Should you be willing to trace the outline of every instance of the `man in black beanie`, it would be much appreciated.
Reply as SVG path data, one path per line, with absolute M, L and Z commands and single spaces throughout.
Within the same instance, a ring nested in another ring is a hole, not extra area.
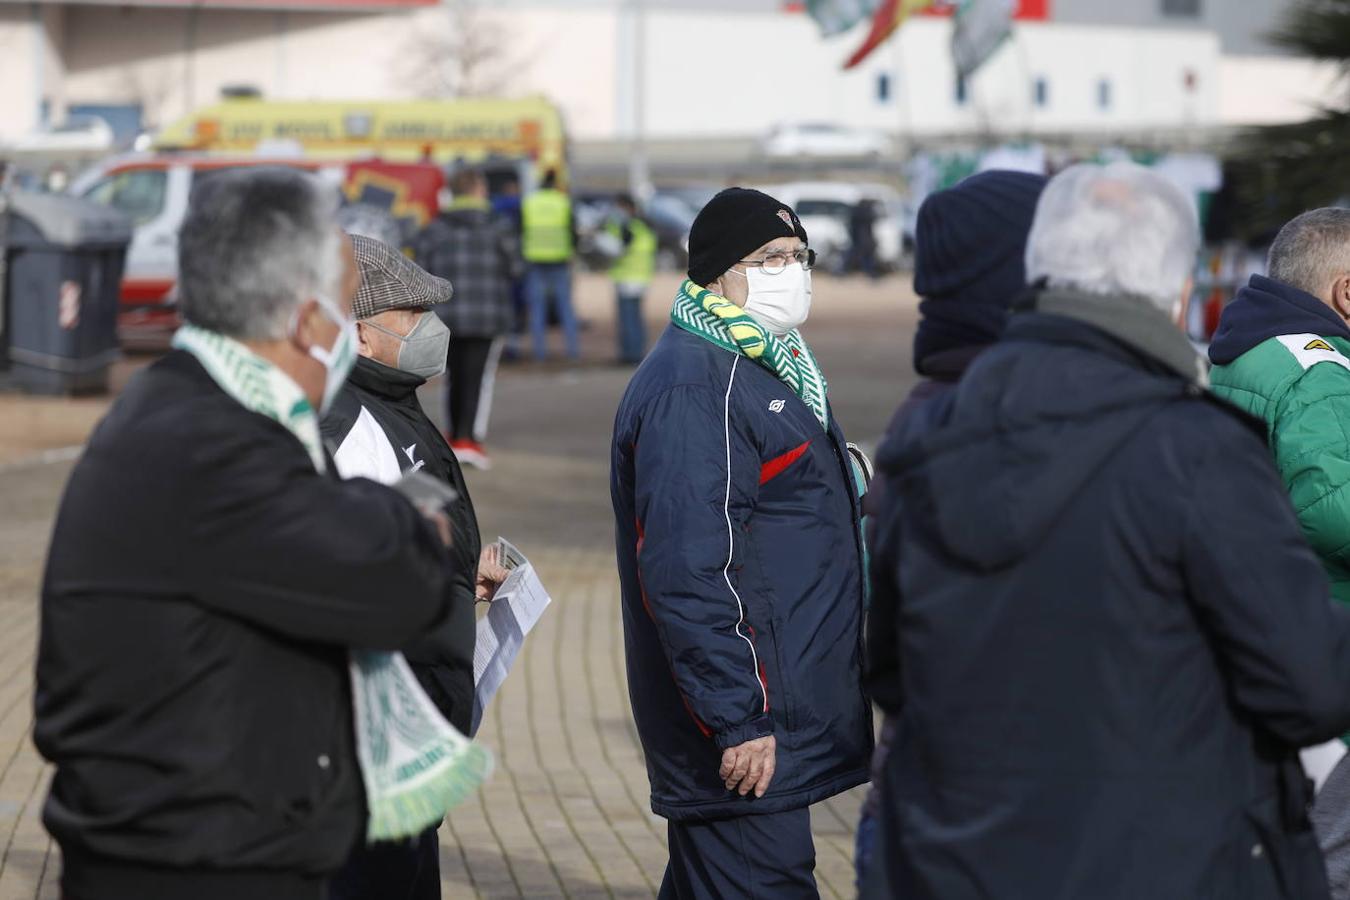
M 1046 178 L 1040 175 L 998 170 L 973 175 L 952 188 L 931 194 L 920 207 L 916 230 L 915 291 L 921 296 L 920 321 L 914 342 L 913 365 L 922 378 L 896 412 L 887 435 L 896 434 L 922 420 L 922 407 L 954 390 L 957 382 L 971 362 L 1002 335 L 1010 304 L 1026 290 L 1024 257 L 1026 242 Z M 896 610 L 882 600 L 871 607 L 868 630 L 868 686 L 875 699 L 898 697 L 898 660 L 892 635 Z M 857 837 L 855 860 L 860 883 L 872 855 L 880 796 L 878 785 L 895 728 L 894 717 L 886 716 L 873 763 L 873 786 L 865 803 Z M 878 478 L 867 497 L 868 515 L 881 511 L 887 491 L 884 478 Z
M 672 322 L 630 382 L 616 418 L 611 472 L 630 696 L 648 767 L 653 811 L 668 819 L 670 859 L 660 897 L 718 900 L 816 898 L 809 806 L 865 781 L 872 744 L 870 704 L 862 686 L 863 560 L 860 529 L 861 502 L 845 438 L 831 415 L 825 379 L 798 328 L 809 314 L 814 257 L 799 219 L 789 207 L 758 191 L 733 188 L 720 193 L 701 211 L 691 230 L 689 275 L 673 302 Z

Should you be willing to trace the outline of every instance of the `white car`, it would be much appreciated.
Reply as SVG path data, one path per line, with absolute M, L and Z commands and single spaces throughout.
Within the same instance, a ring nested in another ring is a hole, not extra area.
M 875 158 L 892 155 L 894 148 L 889 138 L 880 132 L 849 128 L 827 123 L 779 124 L 759 142 L 762 155 L 773 158 L 821 157 L 828 158 Z
M 760 186 L 760 190 L 791 206 L 797 213 L 808 235 L 811 247 L 817 251 L 820 267 L 827 271 L 839 271 L 844 266 L 850 246 L 849 222 L 854 206 L 863 199 L 871 199 L 880 206 L 880 212 L 874 226 L 878 260 L 884 268 L 896 268 L 902 265 L 904 257 L 902 200 L 897 192 L 883 185 L 845 182 L 793 182 L 785 184 Z

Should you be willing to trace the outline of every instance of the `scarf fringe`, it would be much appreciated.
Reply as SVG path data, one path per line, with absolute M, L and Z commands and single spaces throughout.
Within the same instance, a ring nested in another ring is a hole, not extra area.
M 450 761 L 440 763 L 438 771 L 428 780 L 409 787 L 385 792 L 382 796 L 370 802 L 366 843 L 406 839 L 442 822 L 447 812 L 467 799 L 490 777 L 493 770 L 492 755 L 477 743 L 467 743 L 458 746 L 446 740 L 440 746 Z

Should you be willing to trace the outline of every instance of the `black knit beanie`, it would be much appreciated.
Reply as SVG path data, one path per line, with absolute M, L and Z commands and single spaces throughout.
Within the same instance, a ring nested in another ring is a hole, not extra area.
M 688 276 L 695 284 L 703 286 L 715 281 L 729 269 L 746 256 L 776 238 L 796 236 L 805 243 L 808 236 L 792 208 L 757 190 L 734 187 L 722 191 L 712 198 L 698 214 L 692 225 L 689 238 L 689 261 Z

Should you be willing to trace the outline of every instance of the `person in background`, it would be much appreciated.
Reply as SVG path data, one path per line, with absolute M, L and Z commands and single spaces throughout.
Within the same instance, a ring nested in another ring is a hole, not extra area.
M 519 244 L 522 232 L 522 203 L 519 177 L 513 173 L 509 173 L 500 179 L 497 191 L 491 194 L 490 201 L 493 212 L 505 219 L 510 225 Z M 512 280 L 512 295 L 513 324 L 503 348 L 503 358 L 511 361 L 519 357 L 519 339 L 526 329 L 527 313 L 522 266 L 521 274 Z
M 848 224 L 850 245 L 844 271 L 850 272 L 859 271 L 874 280 L 880 276 L 877 257 L 877 241 L 875 231 L 877 216 L 877 202 L 870 198 L 861 198 L 852 208 Z
M 891 493 L 877 524 L 871 563 L 875 601 L 898 609 L 891 635 L 897 675 L 881 706 L 900 720 L 885 769 L 880 837 L 862 897 L 951 900 L 1047 897 L 1107 899 L 1224 897 L 1326 899 L 1326 872 L 1306 810 L 1311 799 L 1297 748 L 1326 740 L 1350 727 L 1350 610 L 1330 601 L 1325 573 L 1305 542 L 1260 432 L 1248 417 L 1207 391 L 1207 367 L 1180 327 L 1199 241 L 1194 201 L 1163 177 L 1133 163 L 1073 166 L 1053 178 L 1042 193 L 1027 244 L 1026 275 L 1036 291 L 1020 302 L 1000 341 L 969 366 L 958 388 L 889 440 L 880 462 Z
M 185 323 L 168 353 L 135 377 L 95 431 L 68 483 L 55 526 L 43 585 L 35 703 L 35 745 L 56 768 L 43 819 L 63 854 L 62 892 L 66 900 L 323 900 L 327 880 L 367 832 L 366 802 L 354 737 L 349 648 L 392 651 L 441 626 L 449 607 L 449 565 L 442 536 L 400 493 L 367 480 L 339 481 L 321 442 L 319 416 L 338 395 L 357 356 L 350 310 L 359 279 L 350 244 L 336 227 L 336 194 L 311 176 L 288 169 L 250 168 L 221 173 L 195 190 L 179 236 L 180 306 Z
M 634 365 L 641 362 L 646 350 L 645 330 L 642 312 L 643 296 L 653 277 L 658 246 L 658 240 L 651 228 L 639 215 L 635 200 L 625 193 L 616 199 L 616 216 L 605 228 L 622 243 L 623 252 L 608 272 L 615 285 L 617 308 L 618 353 L 620 362 Z
M 922 298 L 912 356 L 914 368 L 921 378 L 894 415 L 887 435 L 922 433 L 927 424 L 929 405 L 951 394 L 967 368 L 1002 335 L 1011 305 L 1026 289 L 1024 262 L 1026 243 L 1038 200 L 1047 180 L 1043 176 L 1007 171 L 991 171 L 972 176 L 952 188 L 929 195 L 919 210 L 916 231 L 915 290 Z M 868 621 L 868 687 L 875 701 L 898 707 L 897 678 L 900 663 L 892 637 L 898 612 L 895 595 L 883 593 L 873 598 Z M 865 802 L 857 836 L 855 860 L 860 883 L 873 855 L 886 757 L 895 735 L 897 717 L 886 715 L 872 765 L 872 785 Z M 876 477 L 867 496 L 866 513 L 873 522 L 884 512 L 890 490 L 884 477 Z
M 443 717 L 462 733 L 469 733 L 473 702 L 474 607 L 476 599 L 489 599 L 505 576 L 491 552 L 483 552 L 475 513 L 461 470 L 439 431 L 426 415 L 416 395 L 419 387 L 445 370 L 449 330 L 431 309 L 451 298 L 451 283 L 427 274 L 395 248 L 361 235 L 352 238 L 362 284 L 353 302 L 359 357 L 344 389 L 322 422 L 322 433 L 333 448 L 333 458 L 340 476 L 393 484 L 409 471 L 421 471 L 448 485 L 457 495 L 447 508 L 451 525 L 450 614 L 441 625 L 402 648 L 412 671 Z M 434 900 L 440 896 L 438 829 L 431 827 L 414 841 L 360 846 L 330 886 L 330 900 Z
M 548 313 L 551 300 L 563 330 L 568 360 L 579 360 L 579 330 L 572 303 L 571 263 L 577 242 L 571 199 L 559 188 L 557 172 L 550 170 L 545 175 L 540 189 L 529 195 L 522 203 L 522 248 L 526 265 L 525 286 L 529 323 L 535 360 L 543 361 L 548 357 Z
M 1215 393 L 1264 422 L 1268 443 L 1307 539 L 1323 562 L 1336 600 L 1350 605 L 1350 431 L 1350 326 L 1350 209 L 1326 208 L 1303 213 L 1281 228 L 1269 250 L 1266 277 L 1254 275 L 1224 310 L 1209 352 Z M 1350 761 L 1343 741 L 1338 739 L 1304 755 L 1305 765 L 1319 787 L 1311 814 L 1327 859 L 1332 896 L 1338 900 L 1350 899 Z
M 873 740 L 870 706 L 862 684 L 863 559 L 860 500 L 846 442 L 830 410 L 825 379 L 799 328 L 810 314 L 813 256 L 800 220 L 789 207 L 758 191 L 733 188 L 719 193 L 702 210 L 691 227 L 689 276 L 675 298 L 669 326 L 634 375 L 617 413 L 611 456 L 611 479 L 631 706 L 647 762 L 653 811 L 668 820 L 669 861 L 660 895 L 665 900 L 798 899 L 817 898 L 810 806 L 866 781 Z
M 446 410 L 449 446 L 462 463 L 487 470 L 492 463 L 484 446 L 491 409 L 496 373 L 504 338 L 514 326 L 511 291 L 523 268 L 516 236 L 508 221 L 494 214 L 488 205 L 486 180 L 480 171 L 468 169 L 455 173 L 450 182 L 454 197 L 449 207 L 428 224 L 416 241 L 415 257 L 427 271 L 456 285 L 454 296 L 438 304 L 437 312 L 450 330 Z

